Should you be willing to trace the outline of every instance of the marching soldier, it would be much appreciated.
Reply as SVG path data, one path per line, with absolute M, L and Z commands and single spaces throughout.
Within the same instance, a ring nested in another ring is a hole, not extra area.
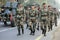
M 31 32 L 30 35 L 34 35 L 35 33 L 36 24 L 36 20 L 38 17 L 37 16 L 38 14 L 36 10 L 34 5 L 32 5 L 31 8 L 29 15 L 29 21 L 30 19 L 29 24 Z
M 40 21 L 41 13 L 41 9 L 39 5 L 38 10 L 38 25 L 37 30 L 39 30 L 40 26 Z
M 57 25 L 57 19 L 58 13 L 55 7 L 54 9 L 54 23 L 56 27 Z
M 53 17 L 53 13 L 52 8 L 49 4 L 48 9 L 48 31 L 52 30 L 52 29 L 53 23 L 52 25 Z
M 41 11 L 42 11 L 40 19 L 41 20 L 41 24 L 42 34 L 44 34 L 45 37 L 46 35 L 47 28 L 48 18 L 47 20 L 48 16 L 47 10 L 46 3 L 43 3 L 42 7 L 43 5 L 43 7 Z
M 28 24 L 29 20 L 27 19 L 29 19 L 30 7 L 27 7 L 27 10 L 25 11 L 26 13 L 26 23 L 27 25 L 26 29 L 30 26 Z
M 21 34 L 20 31 L 22 28 L 22 34 L 25 34 L 24 33 L 24 26 L 23 28 L 24 18 L 25 14 L 24 13 L 24 6 L 23 8 L 22 4 L 19 3 L 18 6 L 16 16 L 16 23 L 18 31 L 18 35 L 20 35 Z

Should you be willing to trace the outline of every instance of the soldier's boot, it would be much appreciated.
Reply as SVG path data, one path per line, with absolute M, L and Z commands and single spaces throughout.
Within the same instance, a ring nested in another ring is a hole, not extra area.
M 44 30 L 44 36 L 46 36 L 46 30 Z
M 26 29 L 29 27 L 28 23 Z
M 24 34 L 24 29 L 22 27 L 22 34 Z
M 33 34 L 31 35 L 35 35 L 35 29 L 33 29 Z
M 18 28 L 18 32 L 17 36 L 21 35 L 20 32 L 20 27 Z
M 44 29 L 42 29 L 42 34 L 44 34 Z
M 53 26 L 51 22 L 50 29 L 51 29 L 51 31 Z
M 51 20 L 50 25 L 50 29 L 52 30 L 53 25 Z
M 30 32 L 31 30 L 30 34 L 31 36 L 33 32 L 31 28 Z
M 52 29 L 52 24 L 51 26 L 51 31 Z
M 48 26 L 48 33 L 50 30 L 50 26 Z
M 42 35 L 44 32 L 43 25 L 42 27 L 41 25 Z
M 57 27 L 57 23 L 55 23 L 56 28 Z
M 22 30 L 22 34 L 24 34 L 24 29 L 22 24 L 21 26 Z
M 31 27 L 30 25 L 29 31 L 30 29 L 30 34 L 31 36 L 33 32 Z
M 55 25 L 57 28 L 57 21 L 55 21 Z
M 35 35 L 35 33 L 36 23 L 34 24 L 33 25 L 33 34 L 31 35 Z
M 44 31 L 43 29 L 44 35 L 45 37 L 46 35 L 46 26 L 44 26 Z
M 39 25 L 37 29 L 39 32 Z
M 43 30 L 42 25 L 41 28 L 40 26 L 41 30 Z
M 38 25 L 37 29 L 39 32 L 39 22 Z

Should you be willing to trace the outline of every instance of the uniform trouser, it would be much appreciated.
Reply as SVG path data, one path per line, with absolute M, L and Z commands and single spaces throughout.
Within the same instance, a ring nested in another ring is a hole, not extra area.
M 42 34 L 46 35 L 46 28 L 47 30 L 46 26 L 43 27 L 46 27 L 42 29 Z
M 33 33 L 34 34 L 35 33 L 36 23 L 36 19 L 30 19 L 31 23 L 30 27 L 31 33 L 32 34 Z
M 26 28 L 30 27 L 29 26 L 27 22 L 27 27 Z
M 37 25 L 37 30 L 39 30 L 39 22 Z
M 55 26 L 57 26 L 57 18 L 55 18 L 54 23 L 55 21 Z
M 29 27 L 28 22 L 26 22 L 27 26 L 26 28 L 28 28 Z
M 40 21 L 38 19 L 36 25 L 37 23 L 36 27 L 37 25 L 37 30 L 39 30 L 40 26 L 39 28 L 40 24 L 39 26 Z
M 41 26 L 42 34 L 46 35 L 47 25 L 47 20 L 42 20 L 41 22 Z
M 32 28 L 30 25 L 31 35 L 33 33 L 34 35 L 35 31 L 36 25 L 34 22 Z
M 22 34 L 24 34 L 24 29 L 23 25 L 19 25 L 21 26 L 17 26 L 18 30 L 18 34 L 20 34 L 20 30 L 22 29 Z
M 48 24 L 49 24 L 48 27 L 48 31 L 52 30 L 52 25 L 53 27 L 52 20 L 50 20 Z
M 25 28 L 28 28 L 29 27 L 28 22 L 28 18 L 26 16 L 26 21 L 27 27 Z

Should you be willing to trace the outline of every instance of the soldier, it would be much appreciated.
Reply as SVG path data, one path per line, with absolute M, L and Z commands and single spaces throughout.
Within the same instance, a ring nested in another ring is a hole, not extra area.
M 42 11 L 40 19 L 41 21 L 41 23 L 42 35 L 43 33 L 45 37 L 46 35 L 47 28 L 48 18 L 47 20 L 48 16 L 46 3 L 43 3 L 42 7 L 43 5 L 43 7 L 41 11 Z
M 52 29 L 53 23 L 52 25 L 53 17 L 53 13 L 52 8 L 49 4 L 48 9 L 48 31 L 52 30 Z
M 22 34 L 24 34 L 24 26 L 23 28 L 24 18 L 25 14 L 24 13 L 24 6 L 23 8 L 22 4 L 19 3 L 18 6 L 16 16 L 16 23 L 18 31 L 18 35 L 20 35 L 20 31 L 22 28 Z
M 39 5 L 38 8 L 38 25 L 37 29 L 39 32 L 40 24 L 40 19 L 41 15 L 40 17 L 41 13 L 41 9 Z
M 26 12 L 25 10 L 26 14 L 26 21 L 27 25 L 26 29 L 30 26 L 28 24 L 29 20 L 27 19 L 29 19 L 30 7 L 28 5 Z
M 57 19 L 58 13 L 56 8 L 54 8 L 54 23 L 56 27 L 57 25 Z
M 34 35 L 35 33 L 36 24 L 36 20 L 38 17 L 37 16 L 37 12 L 34 5 L 32 5 L 31 8 L 29 15 L 29 21 L 30 19 L 29 24 L 31 32 L 30 35 Z

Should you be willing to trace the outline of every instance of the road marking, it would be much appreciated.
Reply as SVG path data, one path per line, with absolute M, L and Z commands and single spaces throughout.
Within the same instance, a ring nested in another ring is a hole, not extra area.
M 41 40 L 42 36 L 43 37 L 42 33 L 40 36 L 35 39 L 36 40 Z
M 14 28 L 10 28 L 2 30 L 0 30 L 0 33 L 3 32 L 10 30 L 12 30 L 16 28 L 15 26 Z

